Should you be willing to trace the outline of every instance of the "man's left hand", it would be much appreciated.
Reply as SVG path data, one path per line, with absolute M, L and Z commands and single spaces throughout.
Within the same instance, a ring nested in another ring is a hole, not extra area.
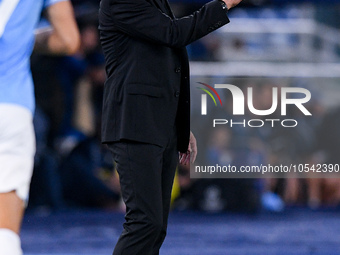
M 190 132 L 190 137 L 189 142 L 188 149 L 186 153 L 180 153 L 179 156 L 179 163 L 182 164 L 186 165 L 188 163 L 194 163 L 195 160 L 197 155 L 197 144 L 196 139 L 192 132 Z

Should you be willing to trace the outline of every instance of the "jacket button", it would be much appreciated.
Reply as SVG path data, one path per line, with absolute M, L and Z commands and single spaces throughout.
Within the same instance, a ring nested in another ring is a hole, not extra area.
M 208 32 L 211 32 L 215 30 L 214 27 L 209 27 L 208 30 Z
M 175 93 L 175 97 L 179 97 L 180 95 L 180 91 L 176 91 Z
M 181 68 L 179 67 L 178 66 L 175 70 L 176 73 L 180 73 L 181 72 Z

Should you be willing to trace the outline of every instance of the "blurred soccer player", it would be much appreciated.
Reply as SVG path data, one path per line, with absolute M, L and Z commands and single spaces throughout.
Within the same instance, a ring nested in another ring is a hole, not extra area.
M 33 49 L 41 52 L 55 54 L 72 54 L 77 50 L 79 43 L 79 34 L 70 2 L 63 0 L 1 0 L 0 5 L 0 255 L 17 255 L 22 254 L 19 232 L 24 210 L 25 202 L 27 202 L 30 182 L 33 168 L 33 160 L 35 152 L 35 140 L 33 128 L 32 117 L 34 110 L 34 92 L 32 79 L 30 71 L 30 56 Z M 51 29 L 41 31 L 37 31 L 35 45 L 34 44 L 34 30 L 39 20 L 41 12 L 45 7 L 47 16 L 51 24 Z
M 179 154 L 181 163 L 187 162 L 191 156 L 192 163 L 196 156 L 196 141 L 190 130 L 190 101 L 189 62 L 185 46 L 228 23 L 227 10 L 238 4 L 242 0 L 213 0 L 191 15 L 181 18 L 174 17 L 167 0 L 101 0 L 99 18 L 100 39 L 106 60 L 107 79 L 105 84 L 104 93 L 102 131 L 102 139 L 109 147 L 117 164 L 123 198 L 126 206 L 124 229 L 115 247 L 113 255 L 157 255 L 166 235 L 172 185 Z

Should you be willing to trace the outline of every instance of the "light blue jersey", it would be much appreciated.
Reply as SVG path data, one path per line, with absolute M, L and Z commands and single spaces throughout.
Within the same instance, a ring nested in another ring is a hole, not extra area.
M 0 0 L 0 103 L 10 103 L 24 106 L 33 112 L 35 107 L 34 98 L 34 91 L 32 78 L 30 70 L 30 57 L 34 44 L 34 30 L 40 18 L 41 12 L 43 8 L 55 3 L 64 0 Z

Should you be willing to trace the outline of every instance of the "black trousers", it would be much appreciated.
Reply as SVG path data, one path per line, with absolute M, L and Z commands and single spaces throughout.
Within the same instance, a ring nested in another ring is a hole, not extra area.
M 121 190 L 123 199 L 126 205 L 125 223 L 123 225 L 124 229 L 118 241 L 114 250 L 113 255 L 157 255 L 166 235 L 168 217 L 170 206 L 171 193 L 176 167 L 178 163 L 177 140 L 175 133 L 165 148 L 155 145 L 129 141 L 123 141 L 107 144 L 112 153 L 120 179 Z

